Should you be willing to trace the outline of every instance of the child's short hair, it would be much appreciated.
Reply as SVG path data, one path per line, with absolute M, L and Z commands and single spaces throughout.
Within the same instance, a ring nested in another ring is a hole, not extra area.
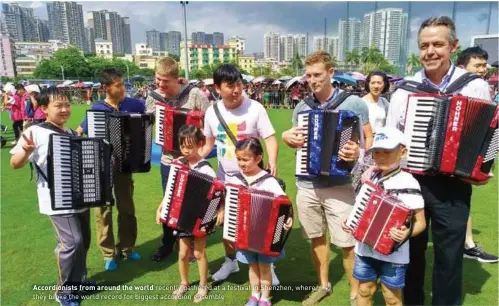
M 232 84 L 238 81 L 242 81 L 242 75 L 241 73 L 234 65 L 230 64 L 223 64 L 214 72 L 213 76 L 213 80 L 215 85 L 220 86 L 225 82 L 229 84 Z
M 113 82 L 118 81 L 123 79 L 123 74 L 119 69 L 113 68 L 105 68 L 102 74 L 100 79 L 100 83 L 103 85 L 107 85 L 108 86 L 112 84 Z
M 470 47 L 462 51 L 458 57 L 456 61 L 456 66 L 462 66 L 466 67 L 468 64 L 471 58 L 477 58 L 482 59 L 486 61 L 488 60 L 488 52 L 478 46 L 474 46 L 476 47 Z
M 37 98 L 39 106 L 43 106 L 47 107 L 50 102 L 55 100 L 56 99 L 61 98 L 70 101 L 70 97 L 69 92 L 61 89 L 54 86 L 52 86 L 45 88 L 41 89 L 40 93 Z
M 21 84 L 16 84 L 14 87 L 16 91 L 19 90 L 24 89 L 25 91 L 25 87 Z
M 240 151 L 249 150 L 255 157 L 260 155 L 261 157 L 262 155 L 262 160 L 259 164 L 258 166 L 263 169 L 263 147 L 261 143 L 258 138 L 254 137 L 250 137 L 242 140 L 239 140 L 235 145 L 235 152 Z
M 198 146 L 204 143 L 205 139 L 205 137 L 201 129 L 193 125 L 183 125 L 179 130 L 178 139 L 179 137 L 179 145 L 181 145 L 189 141 L 190 140 L 197 144 Z

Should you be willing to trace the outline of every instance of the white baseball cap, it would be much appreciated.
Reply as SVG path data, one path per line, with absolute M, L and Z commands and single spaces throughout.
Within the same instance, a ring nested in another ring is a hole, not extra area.
M 383 149 L 390 150 L 394 149 L 400 145 L 405 145 L 405 138 L 403 133 L 399 130 L 395 128 L 391 127 L 384 127 L 376 131 L 376 133 L 372 147 L 368 150 L 377 149 Z
M 35 92 L 40 93 L 40 89 L 38 85 L 34 84 L 26 86 L 26 89 L 28 93 Z

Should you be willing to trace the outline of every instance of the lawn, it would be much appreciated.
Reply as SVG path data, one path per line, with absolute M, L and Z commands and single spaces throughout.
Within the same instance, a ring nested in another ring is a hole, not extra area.
M 10 143 L 1 150 L 1 280 L 1 305 L 47 305 L 49 299 L 53 299 L 53 291 L 33 286 L 52 285 L 57 281 L 57 271 L 54 250 L 56 243 L 52 227 L 48 217 L 38 213 L 35 182 L 30 180 L 30 167 L 15 171 L 9 169 L 9 155 Z M 119 270 L 111 272 L 104 271 L 104 263 L 95 240 L 95 224 L 91 222 L 93 239 L 88 256 L 88 277 L 107 289 L 89 297 L 85 305 L 135 305 L 139 303 L 150 305 L 190 305 L 196 290 L 192 289 L 187 293 L 192 298 L 174 302 L 167 297 L 180 282 L 175 254 L 160 264 L 149 260 L 160 243 L 161 229 L 155 222 L 155 210 L 162 197 L 159 167 L 154 165 L 150 173 L 134 175 L 135 185 L 135 202 L 139 233 L 137 241 L 137 250 L 144 258 L 139 262 L 119 261 Z M 286 246 L 287 257 L 276 264 L 276 272 L 281 281 L 282 290 L 273 291 L 273 303 L 279 305 L 299 305 L 304 295 L 308 292 L 304 286 L 312 286 L 317 283 L 309 251 L 309 244 L 300 237 L 300 223 L 296 220 L 294 227 Z M 497 255 L 498 247 L 498 184 L 495 178 L 490 184 L 474 189 L 472 207 L 475 240 L 487 250 Z M 496 264 L 481 264 L 475 261 L 465 260 L 464 269 L 464 305 L 498 305 L 498 273 Z M 240 264 L 240 271 L 211 291 L 212 300 L 202 303 L 213 305 L 243 305 L 249 296 L 247 266 Z M 342 266 L 340 250 L 332 246 L 330 272 L 330 278 L 334 293 L 324 301 L 323 305 L 347 305 L 349 301 L 349 286 Z M 296 192 L 294 181 L 294 151 L 288 148 L 280 140 L 279 165 L 279 176 L 285 180 L 288 194 L 294 202 Z M 214 273 L 224 260 L 221 230 L 209 237 L 207 250 L 210 273 Z M 271 110 L 269 113 L 279 139 L 282 131 L 290 126 L 291 110 Z M 84 116 L 85 106 L 74 106 L 69 126 L 75 128 Z M 430 303 L 432 248 L 430 243 L 427 268 L 426 299 Z M 191 280 L 195 284 L 198 279 L 197 266 L 191 264 Z M 2 113 L 2 123 L 11 126 L 7 113 Z M 383 304 L 381 292 L 377 292 L 375 304 Z

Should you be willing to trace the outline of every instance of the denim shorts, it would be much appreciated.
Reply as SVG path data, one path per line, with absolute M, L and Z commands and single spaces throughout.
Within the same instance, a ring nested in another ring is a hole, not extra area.
M 244 251 L 238 250 L 236 253 L 236 257 L 238 261 L 244 264 L 252 264 L 256 263 L 271 264 L 283 258 L 284 258 L 285 254 L 284 248 L 280 254 L 276 257 L 264 255 L 251 251 Z
M 383 261 L 373 258 L 356 255 L 353 273 L 354 278 L 360 281 L 375 281 L 379 278 L 384 285 L 390 288 L 398 289 L 405 287 L 405 275 L 408 264 L 397 264 Z

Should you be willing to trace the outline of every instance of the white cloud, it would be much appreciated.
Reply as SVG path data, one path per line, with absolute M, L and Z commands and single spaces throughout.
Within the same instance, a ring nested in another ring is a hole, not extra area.
M 44 3 L 43 3 L 39 1 L 35 1 L 31 3 L 29 7 L 35 9 L 37 9 L 41 7 Z

